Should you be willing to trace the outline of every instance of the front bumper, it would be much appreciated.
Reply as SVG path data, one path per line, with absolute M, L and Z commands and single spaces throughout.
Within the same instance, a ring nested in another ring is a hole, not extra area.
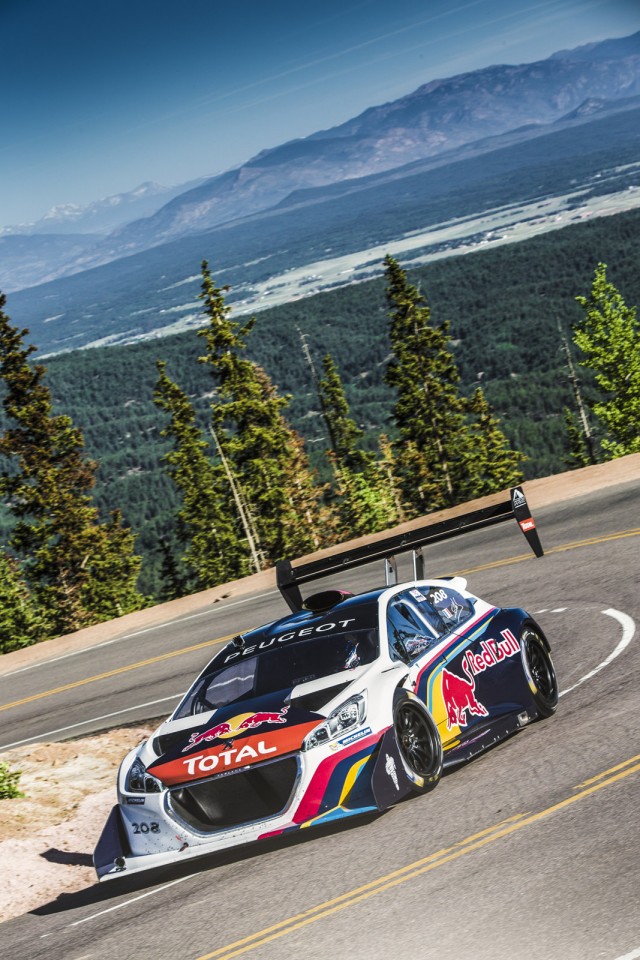
M 317 748 L 308 753 L 296 753 L 268 762 L 145 795 L 124 794 L 121 783 L 120 802 L 111 812 L 94 853 L 94 864 L 99 879 L 104 880 L 215 853 L 228 848 L 284 834 L 307 826 L 384 809 L 400 797 L 382 796 L 386 792 L 374 787 L 379 747 L 385 731 L 363 730 L 354 743 Z

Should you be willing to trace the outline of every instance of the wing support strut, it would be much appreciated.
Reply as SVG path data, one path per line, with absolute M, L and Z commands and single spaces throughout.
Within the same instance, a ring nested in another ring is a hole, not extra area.
M 511 488 L 508 498 L 490 506 L 478 509 L 444 520 L 425 524 L 415 529 L 383 538 L 363 546 L 345 549 L 327 557 L 299 564 L 294 567 L 289 560 L 278 561 L 276 565 L 276 578 L 278 589 L 292 612 L 302 610 L 304 603 L 300 589 L 302 584 L 379 560 L 385 560 L 385 580 L 390 585 L 398 581 L 395 554 L 413 551 L 414 579 L 423 579 L 425 574 L 423 547 L 509 520 L 515 519 L 536 557 L 543 557 L 543 548 L 522 487 Z

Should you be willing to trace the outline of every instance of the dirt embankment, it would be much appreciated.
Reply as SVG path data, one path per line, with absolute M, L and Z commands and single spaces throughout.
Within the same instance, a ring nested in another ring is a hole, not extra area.
M 111 808 L 116 801 L 116 774 L 121 761 L 128 751 L 151 732 L 150 728 L 130 726 L 77 740 L 60 743 L 40 743 L 7 751 L 0 758 L 22 772 L 19 785 L 26 798 L 0 800 L 0 862 L 2 866 L 2 883 L 0 887 L 0 923 L 51 901 L 61 894 L 79 891 L 97 881 L 92 863 L 92 852 Z

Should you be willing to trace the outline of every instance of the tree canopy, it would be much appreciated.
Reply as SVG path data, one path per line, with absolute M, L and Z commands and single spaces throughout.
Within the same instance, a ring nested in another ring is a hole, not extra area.
M 592 370 L 602 395 L 593 403 L 593 411 L 600 422 L 605 434 L 601 442 L 602 448 L 609 458 L 615 458 L 640 451 L 640 332 L 635 307 L 628 307 L 616 287 L 607 280 L 606 264 L 598 263 L 589 297 L 580 296 L 576 298 L 585 315 L 574 327 L 574 340 L 584 355 L 582 365 Z
M 3 309 L 6 299 L 0 295 L 0 376 L 6 385 L 3 404 L 10 425 L 0 438 L 0 453 L 6 460 L 0 475 L 0 491 L 17 519 L 8 545 L 22 560 L 23 576 L 54 633 L 67 632 L 141 608 L 145 601 L 135 587 L 141 560 L 133 554 L 133 534 L 123 526 L 121 516 L 116 510 L 108 522 L 101 522 L 90 495 L 95 482 L 96 464 L 84 456 L 82 434 L 67 416 L 53 414 L 51 394 L 44 381 L 45 366 L 28 362 L 35 348 L 22 343 L 28 331 L 13 327 Z

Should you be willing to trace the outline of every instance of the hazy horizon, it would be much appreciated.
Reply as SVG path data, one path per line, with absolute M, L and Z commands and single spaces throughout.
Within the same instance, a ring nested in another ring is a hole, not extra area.
M 640 10 L 634 0 L 470 0 L 453 5 L 447 0 L 400 0 L 392 6 L 377 0 L 325 0 L 321 8 L 303 9 L 289 0 L 280 0 L 269 7 L 254 0 L 239 0 L 232 9 L 215 0 L 194 0 L 178 13 L 168 0 L 140 0 L 134 5 L 117 0 L 90 7 L 80 0 L 62 0 L 54 6 L 44 0 L 5 0 L 0 9 L 5 77 L 0 155 L 0 227 L 36 221 L 63 203 L 80 205 L 132 190 L 147 180 L 168 186 L 215 174 L 244 162 L 262 150 L 337 125 L 378 104 L 397 99 L 425 83 L 499 63 L 523 63 L 543 59 L 560 50 L 640 30 Z

